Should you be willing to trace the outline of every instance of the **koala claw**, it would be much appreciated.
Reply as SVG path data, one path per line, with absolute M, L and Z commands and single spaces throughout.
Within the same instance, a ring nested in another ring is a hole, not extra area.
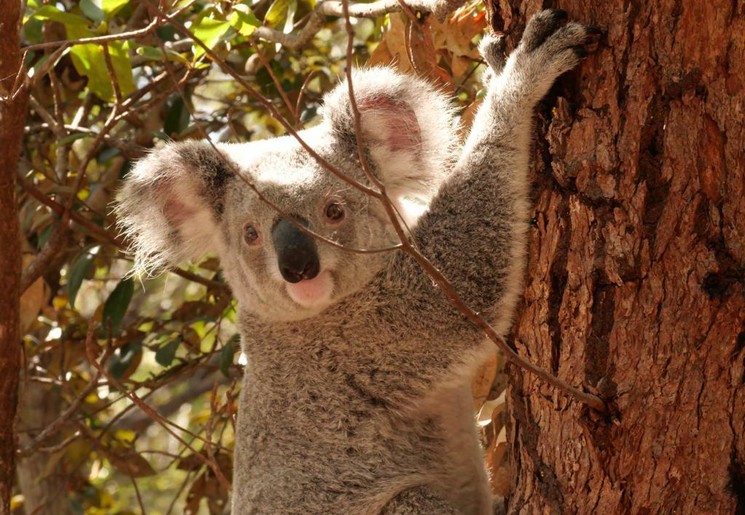
M 506 61 L 505 48 L 506 50 L 505 38 L 503 34 L 488 34 L 484 36 L 479 45 L 479 50 L 482 55 L 493 72 L 498 74 L 502 69 Z
M 559 9 L 546 9 L 533 16 L 528 23 L 522 38 L 522 42 L 526 51 L 530 52 L 536 49 L 540 46 L 567 21 L 568 16 L 566 11 Z

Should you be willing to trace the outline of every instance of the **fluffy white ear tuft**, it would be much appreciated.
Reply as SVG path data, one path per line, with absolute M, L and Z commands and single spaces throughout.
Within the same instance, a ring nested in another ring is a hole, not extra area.
M 458 126 L 446 96 L 435 90 L 426 82 L 415 77 L 400 74 L 389 68 L 376 67 L 353 72 L 352 80 L 362 131 L 361 136 L 377 172 L 391 198 L 403 209 L 401 202 L 404 198 L 414 199 L 427 204 L 447 175 L 457 155 L 458 141 L 457 130 Z M 340 140 L 356 146 L 353 111 L 349 99 L 348 85 L 345 81 L 324 98 L 324 115 L 332 133 Z
M 182 261 L 198 258 L 211 251 L 216 250 L 217 224 L 222 214 L 226 182 L 235 176 L 227 161 L 207 141 L 191 141 L 179 143 L 172 143 L 152 152 L 144 159 L 138 162 L 126 177 L 122 190 L 118 193 L 115 211 L 120 229 L 129 239 L 135 255 L 135 273 L 153 275 Z

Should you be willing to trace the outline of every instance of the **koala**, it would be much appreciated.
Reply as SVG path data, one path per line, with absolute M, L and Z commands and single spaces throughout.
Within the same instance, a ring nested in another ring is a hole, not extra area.
M 248 359 L 241 394 L 236 438 L 232 508 L 233 514 L 490 514 L 494 507 L 473 418 L 468 378 L 476 365 L 495 350 L 492 343 L 458 311 L 409 254 L 391 249 L 400 241 L 381 203 L 348 181 L 373 187 L 359 160 L 361 154 L 408 226 L 414 247 L 445 275 L 463 301 L 505 333 L 521 287 L 529 209 L 528 163 L 533 109 L 557 77 L 577 65 L 596 31 L 566 20 L 564 11 L 545 10 L 532 17 L 517 48 L 505 60 L 501 38 L 485 35 L 480 49 L 491 70 L 486 77 L 486 95 L 467 138 L 461 146 L 449 100 L 430 84 L 383 67 L 359 70 L 352 77 L 362 132 L 358 141 L 346 83 L 326 95 L 323 122 L 298 134 L 318 156 L 290 136 L 242 144 L 217 144 L 201 141 L 171 143 L 151 153 L 129 173 L 118 199 L 118 218 L 134 245 L 137 267 L 150 273 L 210 251 L 220 257 L 227 282 L 238 301 L 242 349 Z M 329 173 L 328 164 L 349 180 Z

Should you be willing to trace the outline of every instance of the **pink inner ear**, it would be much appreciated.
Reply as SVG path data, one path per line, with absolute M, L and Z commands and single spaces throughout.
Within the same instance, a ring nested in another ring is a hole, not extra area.
M 420 128 L 415 112 L 407 104 L 399 103 L 388 97 L 369 97 L 358 102 L 358 108 L 362 116 L 363 127 L 365 131 L 365 136 L 378 140 L 391 151 L 397 151 L 416 152 L 420 150 L 422 142 Z
M 170 181 L 159 181 L 155 187 L 156 195 L 164 199 L 162 206 L 163 214 L 170 223 L 178 225 L 185 223 L 194 217 L 197 213 L 197 209 L 184 202 L 173 190 Z
M 187 222 L 197 214 L 197 210 L 179 200 L 173 195 L 167 198 L 164 204 L 164 213 L 167 219 L 172 223 L 180 225 Z

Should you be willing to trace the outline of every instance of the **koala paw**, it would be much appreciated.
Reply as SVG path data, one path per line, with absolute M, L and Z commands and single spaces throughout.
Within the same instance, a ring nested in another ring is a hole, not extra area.
M 522 63 L 529 73 L 541 75 L 552 79 L 573 68 L 588 54 L 590 49 L 598 41 L 600 32 L 597 28 L 585 26 L 575 22 L 567 22 L 567 14 L 564 10 L 547 9 L 536 14 L 529 21 L 517 50 L 517 61 Z
M 500 34 L 487 34 L 482 39 L 479 45 L 479 50 L 492 71 L 496 74 L 500 73 L 505 64 L 506 60 L 505 48 L 506 48 L 504 35 Z

